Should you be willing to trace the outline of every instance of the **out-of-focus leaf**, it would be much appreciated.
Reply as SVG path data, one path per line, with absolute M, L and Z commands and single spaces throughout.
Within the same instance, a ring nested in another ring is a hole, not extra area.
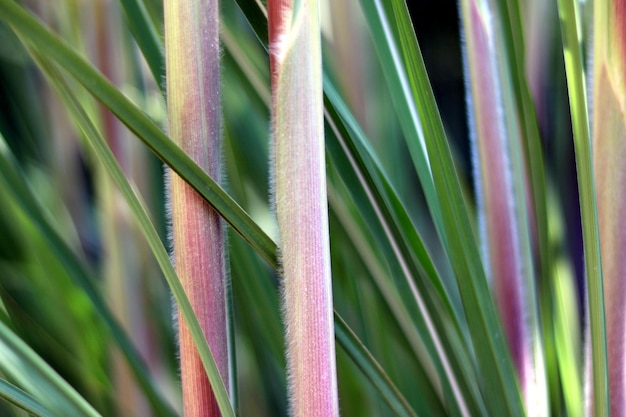
M 139 355 L 106 304 L 95 284 L 96 280 L 87 267 L 76 256 L 57 232 L 49 223 L 42 209 L 23 178 L 16 169 L 4 139 L 0 135 L 0 179 L 4 181 L 7 189 L 11 191 L 16 202 L 30 218 L 48 242 L 52 250 L 66 269 L 68 274 L 85 292 L 111 333 L 116 342 L 125 356 L 135 376 L 150 400 L 162 416 L 171 416 L 175 414 L 163 399 L 157 391 Z
M 515 117 L 519 123 L 520 137 L 525 157 L 520 156 L 527 167 L 531 193 L 530 199 L 533 207 L 534 229 L 536 235 L 538 247 L 537 253 L 540 277 L 547 277 L 550 273 L 551 253 L 548 240 L 547 209 L 546 195 L 547 197 L 543 150 L 536 114 L 526 76 L 526 54 L 522 24 L 522 12 L 527 3 L 516 0 L 498 0 L 494 6 L 499 17 L 496 29 L 502 41 L 498 43 L 499 48 L 507 56 L 500 65 L 506 68 L 503 72 L 512 85 L 512 93 L 513 97 L 510 109 L 506 114 L 510 118 Z
M 151 19 L 143 0 L 120 0 L 125 12 L 128 25 L 140 48 L 154 78 L 157 84 L 163 92 L 165 85 L 164 80 L 165 72 L 165 66 L 163 54 L 163 45 L 161 41 L 161 35 L 157 32 L 156 25 Z
M 578 319 L 580 315 L 576 300 L 574 284 L 574 275 L 572 269 L 562 260 L 554 266 L 554 285 L 555 311 L 553 321 L 555 340 L 558 353 L 557 360 L 563 386 L 563 394 L 567 415 L 571 417 L 583 417 L 585 409 L 580 405 L 584 403 L 581 360 L 582 354 L 580 347 L 581 341 Z
M 0 368 L 4 374 L 16 381 L 19 386 L 39 401 L 41 405 L 52 411 L 56 415 L 60 415 L 72 417 L 91 416 L 100 416 L 100 414 L 30 348 L 11 331 L 4 323 L 0 321 Z M 20 401 L 26 400 L 23 396 Z

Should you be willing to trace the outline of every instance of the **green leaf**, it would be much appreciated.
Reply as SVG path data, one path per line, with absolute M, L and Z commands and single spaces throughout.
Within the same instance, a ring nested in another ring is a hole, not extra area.
M 335 166 L 342 176 L 364 216 L 371 231 L 378 236 L 378 245 L 385 253 L 385 258 L 394 268 L 393 276 L 401 298 L 410 312 L 413 323 L 426 345 L 430 358 L 426 360 L 418 354 L 417 358 L 426 363 L 434 361 L 444 385 L 454 397 L 454 402 L 447 401 L 453 409 L 457 407 L 460 413 L 484 414 L 484 406 L 474 383 L 476 376 L 472 370 L 472 363 L 463 342 L 457 316 L 452 308 L 438 275 L 416 229 L 394 191 L 370 152 L 365 140 L 352 117 L 336 94 L 333 87 L 327 83 L 326 88 L 329 97 L 334 99 L 347 123 L 339 118 L 336 110 L 327 99 L 327 119 L 334 135 L 328 135 L 328 147 Z
M 424 135 L 427 127 L 423 124 L 429 120 L 423 120 L 412 90 L 415 83 L 411 73 L 407 71 L 401 46 L 410 45 L 410 37 L 413 33 L 413 29 L 409 19 L 404 28 L 397 28 L 390 22 L 385 9 L 389 5 L 377 0 L 375 1 L 361 1 L 362 6 L 375 48 L 382 66 L 383 71 L 402 130 L 424 192 L 430 212 L 440 236 L 444 242 L 443 226 L 439 204 L 435 190 L 435 185 Z
M 574 141 L 582 225 L 587 285 L 588 309 L 590 317 L 593 387 L 593 404 L 596 416 L 610 416 L 608 374 L 607 341 L 603 281 L 600 247 L 600 241 L 595 188 L 587 96 L 586 91 L 584 68 L 581 47 L 582 41 L 581 37 L 582 29 L 580 25 L 579 6 L 575 0 L 558 0 L 562 36 Z
M 531 202 L 533 204 L 538 247 L 536 252 L 539 259 L 539 276 L 548 277 L 551 272 L 551 252 L 548 237 L 546 187 L 543 150 L 536 113 L 526 78 L 526 69 L 525 52 L 521 13 L 525 4 L 515 0 L 499 0 L 495 8 L 499 13 L 497 32 L 501 41 L 499 45 L 506 55 L 505 65 L 507 70 L 504 74 L 511 74 L 507 78 L 513 86 L 512 90 L 515 107 L 515 114 L 519 121 L 521 141 L 524 148 L 525 158 L 524 162 L 527 166 L 532 194 Z
M 585 415 L 585 409 L 580 405 L 584 403 L 582 368 L 580 359 L 582 355 L 580 347 L 582 338 L 580 334 L 578 319 L 580 315 L 575 292 L 574 273 L 564 259 L 554 266 L 554 285 L 555 311 L 553 320 L 555 343 L 558 348 L 558 357 L 556 358 L 563 386 L 563 394 L 567 415 L 571 417 L 581 417 Z

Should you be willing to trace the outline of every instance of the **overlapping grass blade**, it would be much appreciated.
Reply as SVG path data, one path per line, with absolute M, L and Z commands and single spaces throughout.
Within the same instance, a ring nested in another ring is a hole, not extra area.
M 108 307 L 96 285 L 96 279 L 87 267 L 77 257 L 50 223 L 39 204 L 21 175 L 16 168 L 4 139 L 0 136 L 0 176 L 6 184 L 6 189 L 11 192 L 11 196 L 24 212 L 33 222 L 65 268 L 68 274 L 77 285 L 83 289 L 124 355 L 132 371 L 158 415 L 166 417 L 175 415 L 175 413 L 156 390 L 154 382 L 150 379 L 149 374 L 138 353 Z
M 45 50 L 48 57 L 57 63 L 80 83 L 93 95 L 105 105 L 161 159 L 183 178 L 218 211 L 231 226 L 247 241 L 252 245 L 271 266 L 277 268 L 276 253 L 276 245 L 224 190 L 201 169 L 175 144 L 167 136 L 164 132 L 118 90 L 109 83 L 98 71 L 40 23 L 29 13 L 10 0 L 0 0 L 0 10 L 2 18 L 10 24 L 14 31 L 20 34 L 24 40 L 41 50 Z
M 6 401 L 27 412 L 31 415 L 38 417 L 54 417 L 54 414 L 42 405 L 39 401 L 29 394 L 18 387 L 3 379 L 0 379 L 0 397 Z
M 406 138 L 409 148 L 420 151 L 426 148 L 438 204 L 429 206 L 436 223 L 440 225 L 439 232 L 454 270 L 464 306 L 478 367 L 481 391 L 491 393 L 484 398 L 489 412 L 495 415 L 522 416 L 524 412 L 514 370 L 484 271 L 462 192 L 436 104 L 405 3 L 400 1 L 362 0 L 363 6 L 383 67 L 387 67 L 386 74 L 390 88 L 396 95 L 409 97 L 416 109 L 416 118 L 411 122 L 419 126 L 412 129 L 418 136 L 408 134 Z M 414 157 L 414 163 L 419 166 L 423 157 Z
M 404 32 L 397 32 L 397 28 L 390 24 L 385 8 L 389 5 L 382 1 L 377 0 L 373 1 L 361 1 L 361 5 L 364 12 L 376 51 L 382 64 L 382 70 L 389 88 L 400 126 L 405 137 L 411 139 L 406 141 L 409 150 L 424 193 L 429 210 L 440 237 L 445 247 L 445 237 L 441 213 L 440 202 L 437 198 L 432 170 L 425 139 L 425 121 L 421 119 L 418 103 L 413 95 L 412 88 L 414 83 L 403 59 L 402 51 L 397 43 L 400 36 L 407 36 L 406 27 Z M 408 25 L 409 33 L 414 33 L 409 19 Z M 402 46 L 407 42 L 402 38 Z
M 182 314 L 188 326 L 209 379 L 221 412 L 223 416 L 235 416 L 234 412 L 230 403 L 227 390 L 222 380 L 201 327 L 169 258 L 168 254 L 143 204 L 135 191 L 126 178 L 115 159 L 113 153 L 72 94 L 69 87 L 60 74 L 50 62 L 39 53 L 34 53 L 46 75 L 57 91 L 69 110 L 73 119 L 77 124 L 120 190 L 134 215 L 173 293 Z
M 394 405 L 393 409 L 400 415 L 414 415 L 406 403 L 404 399 L 381 369 L 376 366 L 376 362 L 362 349 L 362 345 L 343 321 L 340 316 L 336 314 L 336 320 L 340 321 L 339 325 L 345 340 L 339 340 L 350 355 L 357 364 L 373 381 L 384 397 Z M 124 181 L 122 171 L 118 168 L 112 168 L 115 164 L 112 154 L 107 150 L 106 145 L 103 139 L 98 137 L 94 129 L 89 136 L 86 132 L 86 137 L 92 141 L 92 145 L 99 150 L 99 155 L 107 160 L 107 167 L 111 170 L 117 171 L 113 176 L 118 184 Z M 132 191 L 128 183 L 122 188 L 126 189 L 125 197 L 130 198 L 128 193 Z M 160 265 L 168 261 L 162 248 Z M 80 109 L 75 104 L 68 106 L 76 112 L 80 112 Z M 91 131 L 94 127 L 83 124 L 83 128 Z M 159 241 L 155 231 L 151 239 Z M 149 221 L 145 213 L 139 217 L 145 217 L 144 221 Z M 85 118 L 82 123 L 89 123 Z M 131 204 L 131 207 L 140 202 L 138 200 L 135 204 Z M 81 119 L 87 117 L 83 113 Z M 72 97 L 66 97 L 67 101 Z
M 574 0 L 558 0 L 562 37 L 573 131 L 583 235 L 588 304 L 590 319 L 593 384 L 593 404 L 596 416 L 606 416 L 610 414 L 608 376 L 607 341 L 602 268 L 600 250 L 600 241 L 595 188 L 588 107 L 583 60 L 581 48 L 582 42 L 581 36 L 582 30 L 578 3 Z
M 0 321 L 0 370 L 12 379 L 30 395 L 37 399 L 40 404 L 30 401 L 28 397 L 23 395 L 5 383 L 2 384 L 4 395 L 9 395 L 21 404 L 32 407 L 37 411 L 43 406 L 54 415 L 61 415 L 70 417 L 99 416 L 101 415 L 65 381 L 39 356 L 14 333 L 4 322 Z
M 429 361 L 434 361 L 440 374 L 439 379 L 453 400 L 446 401 L 453 410 L 461 415 L 480 415 L 485 413 L 484 405 L 480 394 L 473 383 L 477 375 L 473 373 L 471 360 L 461 334 L 461 327 L 440 280 L 420 237 L 395 192 L 369 154 L 367 146 L 360 133 L 346 127 L 333 106 L 327 100 L 327 118 L 335 136 L 329 136 L 329 150 L 335 166 L 348 184 L 350 192 L 367 219 L 368 225 L 378 239 L 380 247 L 385 248 L 386 258 L 394 267 L 395 283 L 399 290 L 400 296 L 410 312 L 413 322 L 425 343 L 430 356 Z M 343 116 L 355 123 L 345 108 L 341 108 Z M 327 93 L 338 102 L 331 87 L 327 85 Z

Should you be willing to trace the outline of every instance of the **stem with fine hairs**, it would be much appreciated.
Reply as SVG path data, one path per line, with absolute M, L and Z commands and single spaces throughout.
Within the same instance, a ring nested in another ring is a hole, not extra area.
M 269 0 L 270 61 L 272 76 L 272 108 L 275 162 L 274 175 L 276 210 L 280 236 L 283 279 L 283 306 L 286 328 L 288 387 L 291 415 L 296 416 L 339 416 L 336 374 L 327 202 L 323 118 L 321 45 L 318 1 L 313 0 L 291 1 L 279 1 Z
M 164 4 L 167 101 L 170 137 L 202 168 L 219 183 L 221 174 L 221 134 L 219 52 L 219 9 L 217 0 L 166 0 Z M 170 173 L 171 226 L 176 270 L 206 337 L 224 383 L 229 386 L 228 366 L 229 362 L 226 291 L 225 239 L 223 222 L 217 212 L 177 175 Z M 179 315 L 179 336 L 184 415 L 188 417 L 219 416 L 219 409 L 203 366 L 184 320 Z

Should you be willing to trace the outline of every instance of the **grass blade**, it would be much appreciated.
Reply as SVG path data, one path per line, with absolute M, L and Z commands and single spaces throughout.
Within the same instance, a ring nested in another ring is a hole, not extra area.
M 9 382 L 0 378 L 0 397 L 36 417 L 54 417 L 54 415 L 32 396 Z
M 163 50 L 163 44 L 161 40 L 161 35 L 156 31 L 156 26 L 151 20 L 143 0 L 119 0 L 123 7 L 128 25 L 147 63 L 154 78 L 162 93 L 164 93 L 165 65 Z
M 395 39 L 399 35 L 406 35 L 406 32 L 396 33 L 396 29 L 389 20 L 388 12 L 384 1 L 375 0 L 373 1 L 361 1 L 362 6 L 374 44 L 377 53 L 390 90 L 394 107 L 398 113 L 398 119 L 405 137 L 411 139 L 406 141 L 425 195 L 428 207 L 440 237 L 444 240 L 440 203 L 437 198 L 433 176 L 424 135 L 426 126 L 420 116 L 417 102 L 413 96 L 412 87 L 414 82 L 403 61 L 402 51 Z M 409 21 L 410 32 L 414 31 Z
M 336 336 L 338 342 L 346 352 L 348 352 L 355 362 L 365 375 L 379 391 L 387 403 L 397 416 L 406 417 L 416 417 L 415 413 L 405 399 L 370 353 L 358 339 L 354 333 L 350 330 L 342 319 L 336 315 L 335 320 L 337 324 L 336 329 Z
M 593 384 L 593 406 L 595 416 L 606 416 L 610 415 L 609 402 L 608 367 L 605 308 L 603 289 L 603 277 L 601 260 L 599 227 L 597 213 L 589 119 L 588 106 L 581 48 L 582 44 L 579 5 L 575 0 L 559 0 L 558 4 L 562 37 L 573 131 L 581 212 L 587 286 L 588 308 L 590 319 Z
M 34 351 L 15 335 L 7 325 L 0 321 L 0 368 L 4 374 L 8 375 L 33 396 L 41 401 L 42 405 L 53 411 L 55 415 L 62 415 L 72 417 L 89 416 L 96 417 L 101 415 L 89 404 L 40 357 Z M 22 396 L 19 401 L 26 400 Z
M 394 77 L 397 81 L 388 81 L 391 90 L 410 88 L 410 92 L 398 90 L 397 94 L 409 95 L 419 118 L 414 121 L 423 129 L 418 136 L 412 135 L 405 137 L 410 148 L 426 148 L 434 185 L 436 204 L 429 204 L 435 223 L 441 225 L 438 229 L 454 270 L 464 306 L 481 380 L 480 385 L 483 392 L 491 392 L 485 398 L 488 410 L 495 415 L 522 416 L 524 412 L 514 370 L 506 344 L 502 335 L 502 330 L 483 268 L 461 189 L 441 121 L 405 4 L 401 1 L 363 0 L 363 4 L 366 16 L 373 30 L 374 42 L 379 44 L 378 50 L 395 51 L 401 59 L 388 60 L 389 51 L 380 54 L 382 66 L 391 66 L 386 72 L 389 78 Z M 414 158 L 414 165 L 420 165 L 421 158 Z M 396 78 L 404 78 L 406 82 L 400 83 Z

